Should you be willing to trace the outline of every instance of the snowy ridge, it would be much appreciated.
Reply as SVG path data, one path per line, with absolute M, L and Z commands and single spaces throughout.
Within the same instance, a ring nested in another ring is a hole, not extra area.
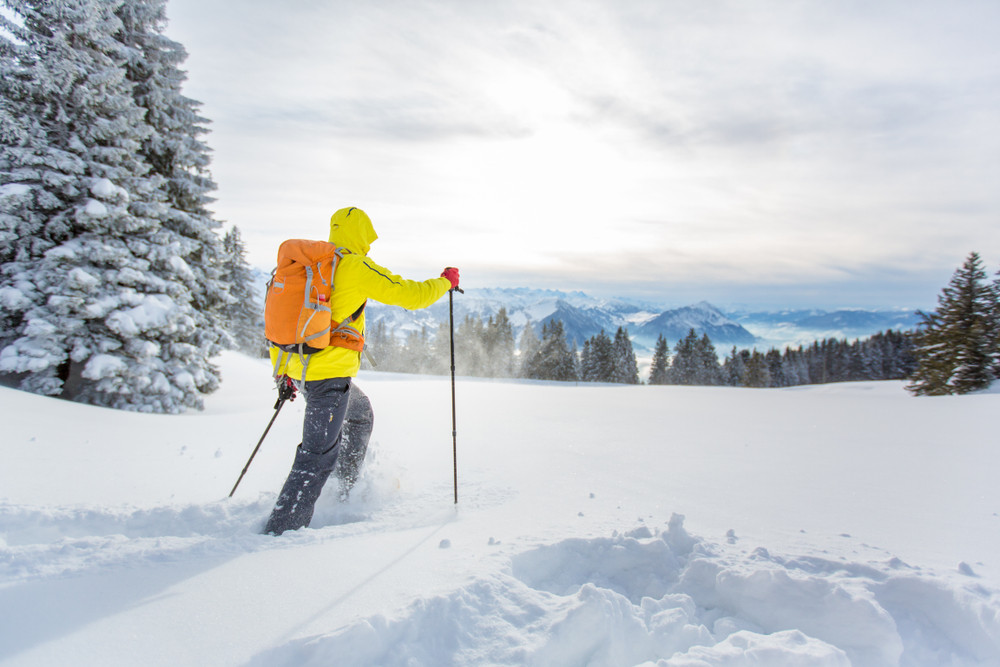
M 990 435 L 999 393 L 933 400 L 911 398 L 898 383 L 864 383 L 779 390 L 567 385 L 458 379 L 460 504 L 453 506 L 448 380 L 380 373 L 358 379 L 376 406 L 376 430 L 361 480 L 346 503 L 324 493 L 311 528 L 272 538 L 258 534 L 285 475 L 301 426 L 301 400 L 285 407 L 234 498 L 225 497 L 271 413 L 268 363 L 227 353 L 220 361 L 225 384 L 201 412 L 172 417 L 111 411 L 1 389 L 5 435 L 0 447 L 0 663 L 6 665 L 325 665 L 349 660 L 351 665 L 739 665 L 982 666 L 1000 663 L 1000 496 L 992 472 L 1000 462 Z

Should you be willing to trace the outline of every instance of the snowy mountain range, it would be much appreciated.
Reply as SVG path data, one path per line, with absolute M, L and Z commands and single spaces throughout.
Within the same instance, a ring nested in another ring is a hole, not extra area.
M 805 344 L 826 338 L 861 338 L 889 329 L 911 329 L 919 320 L 913 312 L 901 310 L 824 310 L 742 311 L 727 313 L 707 302 L 676 308 L 665 308 L 654 304 L 626 299 L 601 299 L 584 293 L 524 288 L 470 288 L 463 294 L 455 294 L 454 305 L 456 323 L 470 314 L 486 321 L 504 307 L 518 336 L 529 320 L 539 332 L 543 325 L 553 320 L 562 320 L 569 341 L 580 345 L 587 339 L 603 330 L 612 336 L 619 326 L 626 327 L 638 352 L 652 350 L 658 335 L 664 335 L 672 347 L 693 328 L 698 335 L 707 334 L 719 350 L 732 346 L 765 348 Z M 376 303 L 370 304 L 369 317 L 372 324 L 382 321 L 399 336 L 426 326 L 431 331 L 448 318 L 448 300 L 443 299 L 429 309 L 413 312 Z

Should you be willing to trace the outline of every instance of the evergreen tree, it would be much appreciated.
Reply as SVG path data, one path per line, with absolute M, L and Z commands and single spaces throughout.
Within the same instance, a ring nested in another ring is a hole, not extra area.
M 145 120 L 151 131 L 143 141 L 141 153 L 153 173 L 163 178 L 162 191 L 166 208 L 157 237 L 161 248 L 169 248 L 173 258 L 169 267 L 177 269 L 191 293 L 192 316 L 197 324 L 193 336 L 180 342 L 193 345 L 202 350 L 205 358 L 199 361 L 206 372 L 214 372 L 207 361 L 227 340 L 226 322 L 233 299 L 241 299 L 245 291 L 223 280 L 224 261 L 235 261 L 227 255 L 217 231 L 220 226 L 207 208 L 216 186 L 209 173 L 209 148 L 202 140 L 208 121 L 198 114 L 199 103 L 183 95 L 181 89 L 187 75 L 179 68 L 188 56 L 183 46 L 162 34 L 166 24 L 166 0 L 123 0 L 116 13 L 123 23 L 118 38 L 124 45 L 126 77 L 133 83 L 133 95 L 138 105 L 145 110 Z
M 998 271 L 990 287 L 992 304 L 990 319 L 992 326 L 992 332 L 990 336 L 990 346 L 992 350 L 992 364 L 991 373 L 994 378 L 1000 378 L 1000 271 Z
M 513 330 L 505 307 L 501 307 L 495 317 L 491 316 L 484 332 L 485 337 L 484 346 L 486 357 L 486 375 L 490 377 L 506 378 L 512 376 L 515 352 L 515 346 Z
M 169 178 L 151 169 L 145 150 L 157 133 L 147 119 L 150 110 L 137 103 L 137 83 L 129 78 L 129 63 L 137 64 L 151 52 L 136 47 L 122 18 L 125 4 L 85 0 L 10 0 L 6 3 L 24 23 L 3 22 L 13 41 L 0 34 L 0 81 L 3 116 L 21 119 L 16 127 L 3 130 L 0 157 L 0 235 L 18 240 L 0 251 L 0 304 L 3 312 L 0 371 L 16 376 L 22 389 L 106 406 L 143 411 L 178 412 L 187 407 L 201 407 L 203 394 L 216 389 L 219 373 L 207 360 L 223 336 L 217 319 L 205 318 L 197 300 L 205 283 L 191 261 L 193 245 L 170 229 Z
M 922 313 L 921 327 L 915 337 L 915 355 L 918 363 L 909 390 L 918 395 L 962 394 L 987 387 L 994 378 L 996 322 L 994 318 L 997 306 L 994 290 L 986 282 L 986 276 L 979 255 L 972 252 L 939 297 L 937 310 L 930 314 Z
M 614 344 L 603 328 L 599 333 L 589 339 L 589 351 L 586 368 L 581 360 L 581 379 L 590 382 L 615 382 Z
M 771 386 L 771 377 L 766 357 L 755 349 L 753 350 L 745 364 L 745 372 L 742 381 L 742 386 L 746 387 L 761 388 L 766 388 Z
M 482 376 L 486 373 L 485 327 L 478 315 L 468 314 L 459 325 L 455 335 L 456 341 L 455 350 L 457 367 L 462 375 Z M 445 329 L 450 336 L 450 326 Z M 450 339 L 449 341 L 448 355 L 450 358 Z
M 880 343 L 883 348 L 883 370 L 881 379 L 902 379 L 910 376 L 916 368 L 916 361 L 913 355 L 914 340 L 912 333 L 889 330 L 881 334 L 877 334 L 875 338 L 879 339 Z
M 730 354 L 724 361 L 722 370 L 723 380 L 725 385 L 735 387 L 742 386 L 745 373 L 746 361 L 749 357 L 749 352 L 746 350 L 739 351 L 735 346 L 731 350 Z
M 765 355 L 765 362 L 767 365 L 768 373 L 770 380 L 769 387 L 784 387 L 789 386 L 788 380 L 785 375 L 783 355 L 777 349 L 771 348 Z
M 579 351 L 575 341 L 570 344 L 569 352 L 566 361 L 569 366 L 569 373 L 571 381 L 578 382 L 581 378 L 581 367 Z
M 715 386 L 723 384 L 721 371 L 716 350 L 706 332 L 697 342 L 694 348 L 697 369 L 695 373 L 695 379 L 693 383 L 704 386 Z
M 413 330 L 408 332 L 404 343 L 405 351 L 404 357 L 400 370 L 404 372 L 420 374 L 425 373 L 439 373 L 445 365 L 450 366 L 450 328 L 446 321 L 438 327 L 435 337 L 432 341 L 426 326 L 422 326 L 419 331 Z
M 384 321 L 380 319 L 372 323 L 367 323 L 366 337 L 366 347 L 370 353 L 362 356 L 362 361 L 365 368 L 369 368 L 367 357 L 372 356 L 375 360 L 377 370 L 388 371 L 402 371 L 401 348 L 395 336 L 388 330 Z
M 808 367 L 807 358 L 802 346 L 794 349 L 786 348 L 782 362 L 782 368 L 787 382 L 787 386 L 795 386 L 809 384 Z
M 664 337 L 661 333 L 657 339 L 654 350 L 651 367 L 649 380 L 649 384 L 654 385 L 660 385 L 667 384 L 667 375 L 669 367 L 669 345 Z
M 177 331 L 194 329 L 194 320 L 183 305 L 191 299 L 185 284 L 158 271 L 171 263 L 170 249 L 161 252 L 157 235 L 164 210 L 160 200 L 161 179 L 148 174 L 148 167 L 139 157 L 141 145 L 150 132 L 123 72 L 124 47 L 116 38 L 122 26 L 107 4 L 92 0 L 22 1 L 8 3 L 24 20 L 24 27 L 13 34 L 23 43 L 4 53 L 15 53 L 14 59 L 4 58 L 4 73 L 13 74 L 17 85 L 4 85 L 4 103 L 33 121 L 18 143 L 4 145 L 0 178 L 8 190 L 13 184 L 21 197 L 4 199 L 4 218 L 22 240 L 3 266 L 3 283 L 6 318 L 11 324 L 0 359 L 0 371 L 19 374 L 22 389 L 99 404 L 140 410 L 177 411 L 186 404 L 199 404 L 198 385 L 215 379 L 191 374 L 180 364 L 164 365 L 161 359 Z
M 699 339 L 693 327 L 684 339 L 678 342 L 672 362 L 667 374 L 668 384 L 677 385 L 691 385 L 698 384 L 701 365 L 698 349 Z
M 221 314 L 228 327 L 232 347 L 252 356 L 259 357 L 267 356 L 267 348 L 263 332 L 263 311 L 253 273 L 245 258 L 246 250 L 238 227 L 234 226 L 226 234 L 223 240 L 224 260 L 222 266 L 221 281 L 230 286 L 231 301 L 222 309 Z
M 576 372 L 577 365 L 574 352 L 570 348 L 567 343 L 564 326 L 561 320 L 553 320 L 543 325 L 543 331 L 540 345 L 537 350 L 530 366 L 530 373 L 527 377 L 534 379 L 564 381 L 574 381 L 578 379 Z
M 519 377 L 526 378 L 533 378 L 533 373 L 532 367 L 541 344 L 533 325 L 530 321 L 526 323 L 519 341 Z
M 626 329 L 619 327 L 616 333 L 612 346 L 613 367 L 612 376 L 614 382 L 626 384 L 639 384 L 639 379 L 637 362 L 631 342 Z
M 585 339 L 580 355 L 580 364 L 579 368 L 580 374 L 580 379 L 585 382 L 592 382 L 594 363 L 592 351 L 592 339 Z

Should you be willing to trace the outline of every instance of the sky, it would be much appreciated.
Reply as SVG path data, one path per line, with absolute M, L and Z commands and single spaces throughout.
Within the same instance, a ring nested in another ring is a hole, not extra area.
M 676 306 L 707 300 L 720 306 L 934 308 L 937 295 L 970 252 L 980 252 L 991 275 L 1000 264 L 1000 3 L 987 1 L 853 0 L 825 3 L 790 0 L 574 0 L 321 2 L 244 0 L 169 0 L 167 35 L 188 49 L 186 95 L 200 101 L 211 130 L 216 217 L 242 231 L 251 264 L 270 270 L 279 241 L 294 237 L 325 238 L 331 212 L 347 205 L 367 210 L 380 236 L 369 255 L 409 279 L 436 277 L 444 266 L 458 266 L 467 287 L 539 287 L 635 298 Z

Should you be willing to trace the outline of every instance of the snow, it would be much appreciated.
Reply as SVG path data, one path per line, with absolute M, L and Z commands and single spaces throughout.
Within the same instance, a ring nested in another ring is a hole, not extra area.
M 121 358 L 107 354 L 97 354 L 90 357 L 82 373 L 83 377 L 93 380 L 99 380 L 103 378 L 116 376 L 125 373 L 127 369 L 127 364 Z
M 0 307 L 13 311 L 13 310 L 26 308 L 30 303 L 30 299 L 25 295 L 23 291 L 15 287 L 2 287 L 0 290 Z
M 89 216 L 95 218 L 103 218 L 109 216 L 109 211 L 106 205 L 99 201 L 94 199 L 88 199 L 84 209 L 85 213 Z
M 201 412 L 172 416 L 117 412 L 0 388 L 4 434 L 0 444 L 0 657 L 1 665 L 699 665 L 1000 665 L 1000 492 L 995 477 L 1000 455 L 991 434 L 1000 394 L 914 399 L 895 381 L 774 389 L 569 385 L 461 379 L 457 383 L 459 504 L 453 505 L 450 379 L 364 372 L 358 381 L 375 404 L 376 428 L 363 476 L 348 502 L 323 495 L 312 527 L 274 538 L 258 535 L 289 466 L 301 425 L 303 401 L 286 404 L 232 500 L 227 495 L 273 412 L 268 363 L 229 353 L 219 359 L 225 383 Z
M 169 260 L 169 264 L 176 273 L 185 279 L 193 281 L 197 279 L 195 274 L 187 263 L 181 257 L 174 255 Z
M 30 193 L 31 189 L 29 185 L 21 183 L 9 183 L 4 185 L 0 185 L 0 198 L 19 196 Z
M 115 198 L 120 192 L 124 192 L 124 190 L 113 184 L 112 181 L 106 178 L 97 178 L 90 187 L 90 191 L 96 198 L 109 200 Z
M 168 326 L 171 319 L 177 316 L 178 309 L 174 302 L 166 295 L 143 295 L 140 305 L 134 307 L 120 310 L 113 313 L 107 318 L 107 324 L 112 330 L 129 336 L 133 336 L 145 331 L 164 328 Z

